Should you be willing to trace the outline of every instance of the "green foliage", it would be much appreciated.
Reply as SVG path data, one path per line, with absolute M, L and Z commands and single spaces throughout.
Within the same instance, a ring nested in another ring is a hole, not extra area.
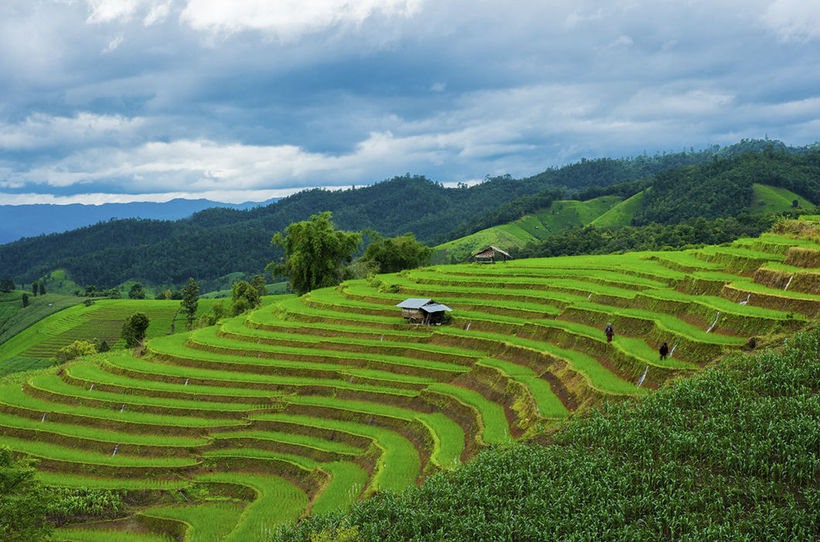
M 212 305 L 210 312 L 206 313 L 201 316 L 200 321 L 201 325 L 210 326 L 215 325 L 220 319 L 226 315 L 226 311 L 224 303 L 222 301 L 218 301 Z
M 151 324 L 148 318 L 144 313 L 138 312 L 128 317 L 123 324 L 121 336 L 125 342 L 126 347 L 131 348 L 138 346 L 145 337 L 147 328 Z
M 55 358 L 58 363 L 64 363 L 81 356 L 97 354 L 97 347 L 91 342 L 84 340 L 76 340 L 67 346 L 59 349 L 56 354 Z
M 639 225 L 655 222 L 666 224 L 678 223 L 688 219 L 701 217 L 711 220 L 720 217 L 736 216 L 751 206 L 753 198 L 753 187 L 755 183 L 784 188 L 806 198 L 815 204 L 820 203 L 820 153 L 816 152 L 804 155 L 792 156 L 782 153 L 766 152 L 758 154 L 748 154 L 726 159 L 716 159 L 708 164 L 672 170 L 659 174 L 644 199 L 643 207 L 635 216 L 633 223 Z
M 310 220 L 290 224 L 285 230 L 285 236 L 277 232 L 271 243 L 284 249 L 285 255 L 278 264 L 271 263 L 266 269 L 270 269 L 277 276 L 287 276 L 290 280 L 291 288 L 300 295 L 317 288 L 337 285 L 343 279 L 344 265 L 349 262 L 361 239 L 361 234 L 337 231 L 331 219 L 331 211 L 310 216 Z
M 512 201 L 500 205 L 489 211 L 485 211 L 482 215 L 463 224 L 457 229 L 449 233 L 450 237 L 462 237 L 490 227 L 511 222 L 539 210 L 549 208 L 557 200 L 562 198 L 564 194 L 563 190 L 549 189 L 535 194 L 522 196 Z
M 390 239 L 385 239 L 375 234 L 376 239 L 366 248 L 364 259 L 377 263 L 379 272 L 384 273 L 392 273 L 421 266 L 429 262 L 433 249 L 417 241 L 412 233 L 408 232 L 401 236 Z
M 612 403 L 566 423 L 549 445 L 519 445 L 490 449 L 459 469 L 430 477 L 422 486 L 398 493 L 384 492 L 354 506 L 347 515 L 317 515 L 278 532 L 273 539 L 288 541 L 311 541 L 356 528 L 359 540 L 539 540 L 544 538 L 588 540 L 807 540 L 817 538 L 819 498 L 816 475 L 820 460 L 820 405 L 817 400 L 820 383 L 820 329 L 790 338 L 782 351 L 741 358 L 633 402 Z
M 0 445 L 0 539 L 6 542 L 28 542 L 45 539 L 53 529 L 46 521 L 46 513 L 50 503 L 47 494 L 34 477 L 35 471 L 30 462 L 24 460 L 16 461 L 7 447 Z
M 193 277 L 190 277 L 187 286 L 184 288 L 182 293 L 181 310 L 185 314 L 189 329 L 192 327 L 198 307 L 199 295 L 199 287 Z
M 643 226 L 629 226 L 617 228 L 597 228 L 592 226 L 545 239 L 537 243 L 529 244 L 520 249 L 511 249 L 512 255 L 519 258 L 542 257 L 588 254 L 605 254 L 624 251 L 663 250 L 678 249 L 693 246 L 724 243 L 743 237 L 753 237 L 769 229 L 781 217 L 777 215 L 742 215 L 736 218 L 720 218 L 710 221 L 701 218 L 689 220 L 681 224 L 671 225 L 650 224 Z
M 46 295 L 46 291 L 44 282 L 41 278 L 38 282 L 38 292 L 40 296 Z
M 61 525 L 69 521 L 76 522 L 94 519 L 112 519 L 116 517 L 124 505 L 124 495 L 122 491 L 106 489 L 72 488 L 55 487 L 47 489 L 51 498 L 46 511 L 49 520 L 56 524 Z
M 231 313 L 235 316 L 255 308 L 259 306 L 261 302 L 260 295 L 256 288 L 246 281 L 239 281 L 233 284 L 232 294 Z
M 144 299 L 146 295 L 144 288 L 142 284 L 136 281 L 131 287 L 128 295 L 130 299 Z
M 268 294 L 266 286 L 266 282 L 264 277 L 260 274 L 256 274 L 249 283 L 255 288 L 258 293 L 260 297 Z
M 27 307 L 29 304 L 29 297 L 27 293 L 23 293 L 21 299 L 23 308 Z
M 7 293 L 12 292 L 15 288 L 15 284 L 13 279 L 9 278 L 5 278 L 0 281 L 0 292 Z

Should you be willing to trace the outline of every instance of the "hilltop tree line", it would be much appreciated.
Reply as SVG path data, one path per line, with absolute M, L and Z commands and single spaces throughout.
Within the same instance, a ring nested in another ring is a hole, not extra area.
M 815 211 L 811 209 L 764 215 L 741 215 L 737 217 L 719 218 L 710 221 L 702 217 L 689 219 L 679 224 L 666 225 L 654 223 L 643 226 L 629 226 L 613 228 L 599 228 L 591 226 L 551 237 L 535 243 L 529 243 L 521 248 L 511 248 L 511 255 L 518 258 L 565 256 L 587 254 L 592 255 L 631 251 L 683 249 L 703 245 L 729 242 L 742 237 L 755 237 L 768 230 L 782 217 L 796 217 L 804 213 Z
M 585 160 L 520 180 L 505 176 L 489 178 L 482 184 L 449 188 L 420 176 L 407 175 L 366 187 L 339 191 L 309 190 L 252 210 L 209 209 L 179 221 L 137 220 L 115 220 L 60 234 L 45 235 L 0 246 L 0 274 L 26 283 L 54 269 L 65 269 L 79 284 L 95 284 L 103 291 L 135 277 L 152 284 L 183 285 L 192 274 L 204 282 L 238 271 L 253 275 L 284 254 L 282 247 L 270 247 L 269 240 L 276 233 L 319 212 L 331 211 L 338 227 L 346 231 L 373 231 L 390 238 L 411 231 L 421 243 L 433 244 L 450 240 L 484 227 L 514 220 L 559 197 L 591 196 L 595 191 L 607 190 L 626 197 L 651 183 L 652 187 L 633 225 L 652 223 L 673 224 L 699 215 L 709 219 L 732 216 L 751 199 L 751 183 L 758 182 L 789 188 L 815 202 L 819 200 L 817 181 L 820 171 L 818 150 L 779 148 L 771 141 L 764 153 L 737 155 L 741 150 L 760 147 L 759 143 L 743 142 L 733 150 L 710 148 L 705 150 L 616 160 L 610 159 Z

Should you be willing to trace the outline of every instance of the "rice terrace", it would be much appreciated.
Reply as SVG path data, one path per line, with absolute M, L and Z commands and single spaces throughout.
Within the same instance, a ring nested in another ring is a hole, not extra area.
M 779 342 L 798 331 L 815 327 L 820 309 L 820 215 L 782 222 L 771 233 L 699 249 L 513 260 L 504 263 L 439 265 L 348 281 L 302 295 L 267 296 L 261 308 L 210 327 L 150 338 L 143 352 L 111 351 L 6 380 L 0 391 L 0 442 L 15 454 L 36 459 L 37 477 L 47 486 L 120 490 L 141 505 L 132 517 L 65 525 L 54 532 L 57 540 L 272 540 L 280 528 L 307 516 L 348 510 L 358 501 L 390 490 L 399 491 L 468 462 L 485 448 L 533 438 L 543 440 L 565 420 L 609 400 L 647 397 L 670 381 L 694 375 L 716 359 Z M 396 305 L 407 298 L 431 298 L 454 309 L 445 325 L 424 326 L 405 323 Z M 615 331 L 610 343 L 603 330 L 610 323 Z M 668 356 L 657 355 L 661 344 L 668 344 Z

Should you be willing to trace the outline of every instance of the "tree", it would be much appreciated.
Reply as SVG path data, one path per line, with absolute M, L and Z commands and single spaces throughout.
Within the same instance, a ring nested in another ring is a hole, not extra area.
M 38 282 L 36 281 L 34 281 L 31 286 L 32 286 L 32 294 L 35 296 L 37 296 L 39 288 L 38 287 Z
M 412 233 L 408 233 L 391 239 L 384 239 L 376 234 L 376 240 L 368 246 L 364 258 L 379 264 L 379 271 L 383 273 L 391 273 L 420 266 L 426 264 L 433 253 L 433 249 L 417 241 Z
M 70 344 L 59 349 L 55 357 L 58 363 L 63 363 L 81 356 L 96 354 L 98 351 L 94 343 L 84 340 L 76 340 Z
M 151 322 L 144 313 L 138 312 L 128 317 L 123 324 L 122 331 L 122 337 L 125 341 L 126 347 L 133 348 L 139 345 L 145 337 L 146 330 Z
M 272 244 L 284 248 L 285 255 L 278 264 L 271 262 L 265 270 L 272 270 L 275 276 L 288 276 L 291 288 L 300 295 L 317 288 L 336 285 L 342 280 L 345 264 L 350 262 L 352 255 L 358 246 L 361 237 L 361 233 L 337 231 L 331 219 L 331 211 L 310 216 L 310 220 L 290 224 L 285 230 L 285 235 L 278 233 L 272 238 Z
M 15 284 L 12 278 L 5 278 L 0 281 L 0 292 L 6 293 L 10 292 L 15 289 Z
M 140 282 L 135 282 L 132 286 L 129 291 L 129 299 L 145 299 L 145 292 L 143 286 Z
M 42 296 L 46 294 L 46 291 L 44 282 L 42 279 L 38 281 L 38 285 L 39 295 Z
M 200 319 L 200 324 L 207 326 L 215 325 L 225 314 L 225 306 L 222 301 L 218 301 L 212 305 L 210 312 L 202 315 Z
M 232 300 L 231 311 L 233 315 L 238 315 L 259 306 L 261 302 L 259 292 L 251 284 L 246 281 L 238 281 L 233 283 L 232 294 Z
M 23 293 L 22 296 L 22 307 L 24 308 L 28 306 L 29 304 L 29 297 L 27 293 Z
M 260 297 L 266 295 L 267 295 L 266 282 L 263 276 L 259 274 L 255 274 L 250 283 L 257 291 Z
M 35 470 L 31 465 L 30 460 L 15 460 L 9 448 L 0 445 L 0 539 L 6 542 L 24 542 L 46 539 L 50 534 L 52 529 L 46 520 L 46 512 L 50 502 L 48 494 L 35 478 Z
M 186 315 L 189 330 L 193 327 L 193 323 L 198 307 L 199 293 L 200 289 L 193 277 L 189 277 L 188 285 L 183 288 L 181 306 L 182 310 Z

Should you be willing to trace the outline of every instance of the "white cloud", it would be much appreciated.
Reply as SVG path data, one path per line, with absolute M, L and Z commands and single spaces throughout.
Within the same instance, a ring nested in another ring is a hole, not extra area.
M 179 19 L 195 29 L 230 33 L 245 30 L 255 30 L 270 33 L 284 40 L 292 39 L 307 33 L 318 31 L 340 24 L 360 25 L 369 17 L 378 14 L 390 16 L 409 17 L 417 12 L 424 0 L 278 0 L 274 1 L 262 0 L 235 0 L 228 2 L 221 0 L 189 0 Z
M 762 17 L 765 24 L 774 29 L 780 38 L 785 41 L 807 41 L 820 38 L 820 3 L 816 0 L 775 0 L 768 8 Z

